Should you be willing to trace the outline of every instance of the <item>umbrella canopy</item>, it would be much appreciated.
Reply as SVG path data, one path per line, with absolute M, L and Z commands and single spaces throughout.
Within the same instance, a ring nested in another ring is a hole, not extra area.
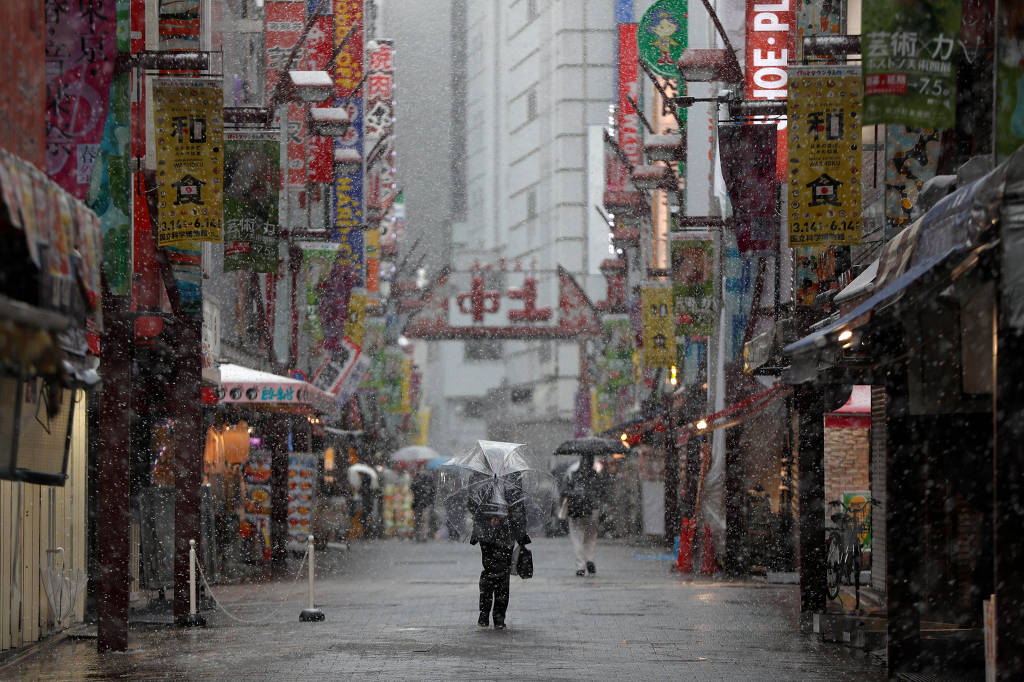
M 581 455 L 604 456 L 628 452 L 628 448 L 622 442 L 616 440 L 591 436 L 577 438 L 566 441 L 559 445 L 554 452 L 555 455 Z
M 436 506 L 446 510 L 452 538 L 468 540 L 469 536 L 465 523 L 467 510 L 466 503 L 470 495 L 488 497 L 495 486 L 499 486 L 508 500 L 521 497 L 525 503 L 528 517 L 538 518 L 550 506 L 557 495 L 557 487 L 540 458 L 536 457 L 524 444 L 480 440 L 465 453 L 442 461 L 439 465 L 439 483 L 436 498 Z
M 370 480 L 371 487 L 375 489 L 379 487 L 379 478 L 377 472 L 371 467 L 362 463 L 356 463 L 348 466 L 348 479 L 351 486 L 357 491 L 361 484 L 360 475 L 367 476 Z
M 431 448 L 425 446 L 411 445 L 402 448 L 391 454 L 391 460 L 394 462 L 414 462 L 435 460 L 441 458 L 440 454 Z

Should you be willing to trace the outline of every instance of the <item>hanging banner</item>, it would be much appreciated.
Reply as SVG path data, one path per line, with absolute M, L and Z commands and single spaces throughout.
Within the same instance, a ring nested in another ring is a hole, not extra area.
M 158 19 L 159 49 L 163 51 L 187 51 L 200 49 L 201 9 L 201 0 L 159 0 Z
M 745 85 L 745 97 L 752 100 L 767 100 L 786 99 L 789 78 L 788 64 L 795 51 L 793 26 L 795 21 L 792 1 L 766 2 L 762 0 L 746 0 Z M 769 117 L 776 121 L 777 139 L 774 169 L 776 179 L 783 182 L 786 178 L 787 162 L 787 121 L 785 116 Z
M 644 164 L 642 149 L 639 114 L 630 103 L 630 99 L 640 107 L 639 69 L 637 47 L 638 24 L 620 24 L 618 28 L 620 57 L 618 92 L 618 144 L 633 167 Z
M 350 339 L 358 345 L 362 345 L 364 336 L 364 328 L 367 299 L 366 293 L 364 289 L 356 289 L 350 294 L 348 305 L 348 316 L 345 325 L 345 336 Z
M 957 44 L 961 28 L 961 0 L 923 0 L 914 3 L 894 2 L 887 0 L 865 0 L 862 11 L 863 27 L 864 125 L 897 124 L 922 128 L 954 128 L 956 113 L 956 63 L 958 56 Z
M 46 81 L 47 101 L 46 174 L 76 198 L 82 199 L 86 196 L 104 130 L 117 45 L 115 37 L 117 25 L 116 0 L 92 0 L 88 2 L 67 2 L 63 0 L 46 0 Z
M 339 348 L 335 351 L 324 355 L 310 383 L 315 387 L 326 393 L 337 395 L 342 385 L 355 366 L 358 359 L 362 353 L 361 347 L 349 338 L 343 337 Z
M 649 285 L 642 288 L 641 294 L 643 329 L 643 358 L 645 367 L 670 367 L 676 363 L 675 331 L 673 327 L 673 307 L 672 290 L 669 286 Z
M 364 151 L 363 100 L 361 82 L 363 77 L 364 19 L 363 0 L 334 0 L 334 31 L 336 48 L 352 26 L 356 29 L 337 58 L 335 72 L 336 98 L 333 106 L 346 108 L 351 124 L 344 136 L 335 138 L 335 149 L 354 149 L 362 159 Z M 365 211 L 363 189 L 363 168 L 335 173 L 333 199 L 333 227 L 332 240 L 340 243 L 337 261 L 339 265 L 351 267 L 355 275 L 354 286 L 365 287 L 365 249 L 363 231 Z
M 709 237 L 687 239 L 673 239 L 670 244 L 672 275 L 672 294 L 676 336 L 699 337 L 712 335 L 715 326 L 714 295 L 714 241 Z
M 158 201 L 158 247 L 185 241 L 203 241 L 218 242 L 222 240 L 223 95 L 219 81 L 192 79 L 155 79 L 153 87 L 155 112 Z
M 334 27 L 333 17 L 321 15 L 315 20 L 306 40 L 305 59 L 300 63 L 303 69 L 313 71 L 322 71 L 329 68 L 331 54 L 333 53 Z M 305 141 L 308 148 L 307 176 L 310 183 L 328 185 L 333 182 L 334 171 L 333 138 L 325 136 L 308 135 Z M 313 2 L 314 8 L 319 3 Z M 324 0 L 325 10 L 327 1 Z M 328 102 L 325 106 L 331 106 Z
M 912 208 L 916 205 L 917 196 L 924 183 L 936 175 L 938 166 L 941 142 L 941 131 L 933 129 L 918 129 L 897 125 L 886 126 L 885 149 L 885 241 L 889 240 L 911 223 Z
M 777 247 L 778 223 L 777 206 L 775 148 L 778 140 L 776 124 L 720 124 L 719 129 L 719 142 L 722 171 L 733 210 L 733 223 L 740 254 L 757 256 L 775 253 Z
M 637 41 L 639 56 L 653 72 L 666 78 L 678 80 L 679 74 L 676 63 L 688 42 L 687 23 L 688 0 L 658 0 L 650 6 L 641 19 L 637 33 Z
M 305 4 L 300 0 L 266 0 L 264 9 L 265 21 L 266 62 L 265 69 L 265 86 L 266 98 L 268 102 L 282 76 L 291 50 L 298 40 L 303 29 L 305 14 Z
M 792 66 L 788 112 L 790 124 L 789 147 L 789 176 L 787 192 L 790 247 L 821 245 L 860 244 L 862 234 L 861 187 L 861 81 L 858 66 Z
M 224 133 L 224 271 L 242 270 L 277 274 L 279 270 L 278 244 L 279 236 L 278 210 L 279 196 L 280 141 L 278 135 L 271 132 L 233 131 Z

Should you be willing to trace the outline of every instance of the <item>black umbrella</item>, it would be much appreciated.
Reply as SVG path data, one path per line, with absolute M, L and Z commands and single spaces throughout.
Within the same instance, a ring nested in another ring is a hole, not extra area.
M 604 456 L 628 452 L 628 447 L 618 440 L 589 436 L 565 441 L 554 450 L 554 455 L 581 455 Z

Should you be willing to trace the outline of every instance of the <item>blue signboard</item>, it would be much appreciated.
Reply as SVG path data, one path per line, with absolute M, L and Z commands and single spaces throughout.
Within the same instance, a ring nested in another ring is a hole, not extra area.
M 365 248 L 363 230 L 365 207 L 363 185 L 363 172 L 361 168 L 353 172 L 335 173 L 333 199 L 334 228 L 332 234 L 332 240 L 340 244 L 337 263 L 351 265 L 355 268 L 356 278 L 354 286 L 359 287 L 365 286 Z M 336 139 L 335 146 L 339 149 L 356 149 L 362 158 L 364 141 L 363 120 L 363 99 L 354 97 L 347 100 L 341 99 L 336 100 L 335 106 L 347 108 L 351 122 L 351 127 L 345 135 Z

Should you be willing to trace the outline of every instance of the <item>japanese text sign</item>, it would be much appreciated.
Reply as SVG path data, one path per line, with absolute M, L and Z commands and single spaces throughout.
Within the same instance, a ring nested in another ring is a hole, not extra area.
M 158 201 L 158 245 L 162 246 L 185 241 L 207 241 L 218 242 L 222 240 L 223 94 L 219 81 L 159 79 L 154 84 Z
M 672 290 L 669 286 L 651 285 L 642 288 L 641 295 L 643 330 L 643 364 L 648 367 L 669 367 L 676 364 L 676 354 L 675 331 L 673 323 L 673 301 Z
M 863 8 L 864 125 L 899 124 L 922 128 L 953 128 L 955 123 L 957 42 L 961 23 L 961 2 L 957 0 L 923 0 L 914 3 L 894 2 L 887 0 L 865 0 Z
M 791 70 L 790 93 L 788 107 L 790 126 L 789 173 L 785 198 L 789 208 L 789 247 L 825 245 L 860 244 L 862 231 L 861 190 L 861 80 L 858 66 L 793 66 Z
M 788 63 L 794 52 L 794 24 L 795 18 L 791 0 L 747 0 L 746 9 L 745 96 L 753 100 L 787 99 L 788 73 Z M 784 181 L 787 167 L 787 121 L 785 117 L 777 117 L 776 179 Z

